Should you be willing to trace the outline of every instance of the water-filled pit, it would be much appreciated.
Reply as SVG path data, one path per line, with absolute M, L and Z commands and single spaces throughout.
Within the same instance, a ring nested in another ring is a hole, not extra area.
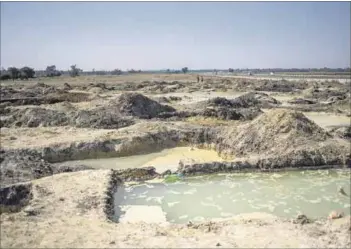
M 91 159 L 68 161 L 63 164 L 68 165 L 75 165 L 84 164 L 84 165 L 99 169 L 117 169 L 137 168 L 151 166 L 155 167 L 156 171 L 160 173 L 164 172 L 166 170 L 177 170 L 180 160 L 191 160 L 194 162 L 202 163 L 216 161 L 223 161 L 216 151 L 212 150 L 201 149 L 189 147 L 174 147 L 176 148 L 165 149 L 161 151 L 147 154 L 138 155 L 122 157 L 105 158 Z
M 264 212 L 287 218 L 295 218 L 297 214 L 302 213 L 311 218 L 326 218 L 332 210 L 342 211 L 345 215 L 350 214 L 350 197 L 339 193 L 338 188 L 343 187 L 346 193 L 350 196 L 350 170 L 341 169 L 333 170 L 299 171 L 289 171 L 274 173 L 239 173 L 210 175 L 184 178 L 172 183 L 160 182 L 148 182 L 139 184 L 120 186 L 115 194 L 115 218 L 120 222 L 131 222 L 135 221 L 185 223 L 189 221 L 203 221 L 211 219 L 226 218 L 243 213 Z

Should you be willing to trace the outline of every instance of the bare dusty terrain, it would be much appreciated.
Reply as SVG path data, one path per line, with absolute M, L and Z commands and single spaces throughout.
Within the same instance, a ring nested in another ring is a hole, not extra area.
M 184 225 L 171 224 L 155 216 L 154 222 L 113 222 L 111 202 L 113 193 L 120 184 L 133 181 L 160 180 L 166 175 L 180 174 L 186 176 L 247 171 L 270 171 L 309 168 L 320 169 L 337 167 L 349 168 L 351 164 L 350 88 L 347 84 L 336 81 L 308 81 L 217 76 L 204 76 L 203 82 L 197 82 L 196 75 L 184 74 L 137 74 L 117 76 L 94 76 L 43 78 L 25 81 L 1 81 L 0 123 L 1 133 L 0 168 L 1 178 L 0 198 L 1 217 L 1 247 L 61 247 L 65 248 L 114 247 L 268 247 L 305 248 L 350 247 L 350 216 L 329 220 L 325 216 L 310 223 L 301 222 L 301 217 L 293 221 L 265 214 L 247 214 L 224 220 Z M 151 157 L 146 160 L 136 159 L 132 169 L 107 165 L 109 158 L 117 157 L 126 159 L 144 155 Z M 83 162 L 87 160 L 99 159 L 107 164 L 100 167 L 96 163 L 89 165 Z M 172 151 L 168 156 L 154 158 L 151 153 L 163 154 L 165 150 Z M 189 159 L 177 163 L 179 150 Z M 75 164 L 67 162 L 78 160 Z

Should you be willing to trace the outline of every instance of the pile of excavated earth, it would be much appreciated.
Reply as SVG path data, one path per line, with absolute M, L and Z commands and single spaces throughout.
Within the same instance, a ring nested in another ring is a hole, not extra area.
M 291 169 L 318 169 L 336 167 L 351 167 L 350 136 L 350 126 L 325 129 L 306 117 L 301 111 L 322 111 L 349 114 L 350 91 L 345 86 L 336 82 L 316 84 L 290 81 L 238 80 L 206 78 L 204 83 L 176 81 L 146 81 L 134 83 L 127 82 L 112 86 L 101 83 L 75 87 L 65 82 L 61 87 L 38 84 L 24 87 L 9 85 L 1 86 L 0 121 L 1 132 L 0 175 L 1 247 L 191 247 L 350 247 L 350 216 L 332 220 L 323 219 L 311 221 L 301 216 L 293 221 L 265 214 L 240 215 L 224 220 L 185 225 L 175 224 L 113 223 L 113 194 L 124 182 L 151 180 L 169 174 L 197 175 L 224 172 L 257 171 L 273 171 Z M 225 160 L 218 162 L 198 163 L 190 161 L 181 161 L 176 171 L 159 172 L 152 164 L 145 168 L 118 170 L 94 169 L 85 165 L 65 165 L 66 161 L 96 158 L 123 157 L 149 153 L 183 145 L 214 150 Z M 159 94 L 178 93 L 229 91 L 233 89 L 243 92 L 240 96 L 233 98 L 218 96 L 182 105 L 185 96 L 179 97 Z M 295 94 L 284 104 L 270 93 Z M 205 125 L 195 120 L 205 120 L 213 125 Z

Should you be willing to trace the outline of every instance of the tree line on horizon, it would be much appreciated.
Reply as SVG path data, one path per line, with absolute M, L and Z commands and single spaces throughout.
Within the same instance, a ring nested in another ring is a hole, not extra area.
M 58 77 L 62 75 L 68 75 L 72 77 L 76 77 L 82 75 L 121 75 L 126 73 L 131 74 L 142 73 L 142 70 L 136 70 L 132 69 L 124 71 L 119 69 L 115 69 L 111 71 L 105 70 L 100 70 L 84 71 L 75 65 L 71 65 L 71 69 L 66 71 L 61 70 L 57 70 L 56 65 L 50 65 L 44 70 L 36 70 L 33 68 L 27 66 L 20 68 L 10 67 L 6 70 L 2 68 L 0 76 L 0 80 L 13 80 L 17 79 L 26 80 L 37 77 Z M 231 73 L 241 73 L 245 72 L 258 73 L 268 73 L 272 72 L 277 73 L 301 73 L 316 73 L 320 72 L 329 73 L 351 73 L 350 67 L 346 68 L 329 68 L 325 67 L 323 68 L 290 68 L 286 69 L 280 68 L 252 69 L 247 68 L 245 69 L 236 69 L 230 68 L 227 70 L 221 70 L 213 69 L 213 72 L 224 71 Z M 164 72 L 170 74 L 188 73 L 190 71 L 188 67 L 184 67 L 179 70 L 173 70 L 169 69 L 165 70 L 160 70 L 160 72 Z M 210 70 L 192 70 L 195 71 L 202 71 L 207 72 Z M 144 71 L 145 73 L 149 71 Z
M 0 80 L 18 80 L 16 79 L 26 80 L 37 77 L 58 77 L 62 75 L 68 75 L 72 77 L 76 77 L 82 75 L 121 75 L 125 73 L 132 74 L 142 73 L 142 70 L 137 70 L 131 69 L 124 72 L 120 69 L 115 69 L 111 71 L 103 70 L 97 70 L 93 69 L 92 71 L 84 71 L 75 65 L 71 65 L 71 70 L 65 71 L 61 70 L 57 70 L 56 65 L 50 65 L 44 70 L 36 70 L 33 68 L 27 67 L 20 68 L 14 67 L 10 67 L 6 70 L 2 67 L 0 75 Z M 188 73 L 188 69 L 189 68 L 185 67 L 180 70 L 184 73 Z M 179 70 L 173 71 L 173 73 L 178 73 L 181 71 Z M 168 68 L 167 72 L 172 73 Z

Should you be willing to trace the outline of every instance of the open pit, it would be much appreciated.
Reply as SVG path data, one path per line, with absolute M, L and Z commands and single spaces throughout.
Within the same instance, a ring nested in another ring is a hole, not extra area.
M 318 219 L 329 216 L 330 210 L 338 210 L 346 215 L 350 215 L 350 196 L 350 170 L 318 170 L 316 171 L 291 171 L 271 173 L 243 173 L 212 175 L 183 178 L 179 178 L 174 182 L 167 182 L 167 178 L 160 182 L 149 182 L 120 186 L 114 196 L 115 200 L 115 219 L 119 222 L 138 222 L 136 221 L 163 223 L 167 221 L 172 223 L 185 224 L 189 222 L 206 222 L 231 217 L 241 214 L 260 212 L 268 213 L 284 218 L 295 218 L 301 213 L 312 219 Z M 341 195 L 337 190 L 341 187 L 346 191 L 348 195 Z
M 112 169 L 117 170 L 121 169 L 136 168 L 146 167 L 150 166 L 155 167 L 156 172 L 160 173 L 160 174 L 168 170 L 175 172 L 178 168 L 180 161 L 198 163 L 204 163 L 216 161 L 223 161 L 216 151 L 189 147 L 173 147 L 175 148 L 161 150 L 160 152 L 149 153 L 147 154 L 123 157 L 108 158 L 100 159 L 88 159 L 84 160 L 68 161 L 63 164 L 68 165 L 66 166 L 82 165 L 82 164 L 93 168 L 102 169 Z

